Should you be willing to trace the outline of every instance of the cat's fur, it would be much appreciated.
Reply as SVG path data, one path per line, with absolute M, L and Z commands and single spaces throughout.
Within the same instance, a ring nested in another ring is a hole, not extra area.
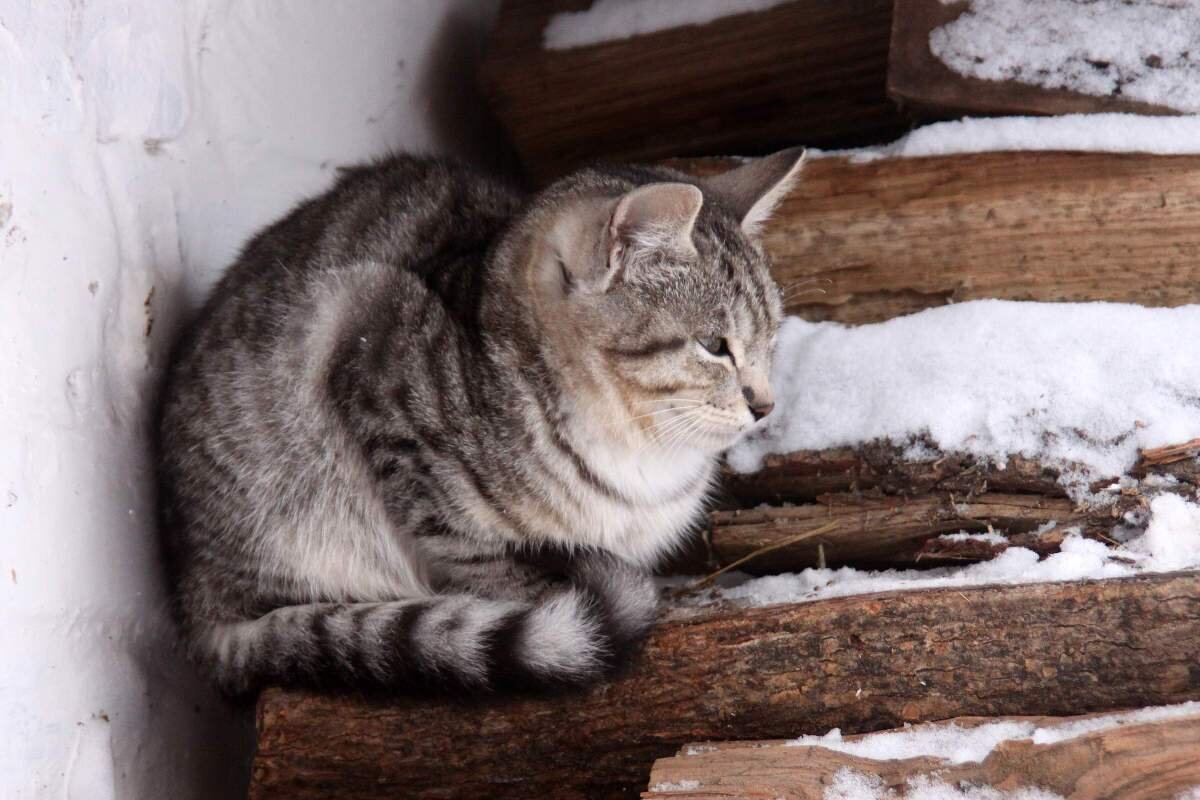
M 400 156 L 349 171 L 329 192 L 302 205 L 249 242 L 177 348 L 163 396 L 160 424 L 160 514 L 177 607 L 193 652 L 227 691 L 242 692 L 266 684 L 392 686 L 431 679 L 468 687 L 584 681 L 601 673 L 653 620 L 657 595 L 645 572 L 695 524 L 721 451 L 769 405 L 768 365 L 780 313 L 780 298 L 755 235 L 800 168 L 797 152 L 784 152 L 706 181 L 665 169 L 625 167 L 579 171 L 530 199 L 450 162 Z M 727 339 L 729 354 L 709 354 L 696 339 Z

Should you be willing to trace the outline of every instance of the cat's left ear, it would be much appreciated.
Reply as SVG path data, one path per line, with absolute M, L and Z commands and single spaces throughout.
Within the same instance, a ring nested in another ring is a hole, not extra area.
M 802 146 L 781 151 L 755 160 L 743 166 L 703 180 L 704 188 L 723 199 L 740 219 L 743 231 L 748 235 L 756 238 L 760 235 L 763 223 L 770 217 L 779 203 L 795 185 L 806 159 L 806 150 Z
M 619 280 L 629 260 L 637 251 L 646 249 L 667 250 L 688 257 L 695 256 L 696 252 L 692 237 L 694 225 L 703 203 L 703 195 L 700 189 L 690 184 L 667 182 L 642 186 L 622 196 L 613 207 L 607 230 L 608 263 L 604 289 Z

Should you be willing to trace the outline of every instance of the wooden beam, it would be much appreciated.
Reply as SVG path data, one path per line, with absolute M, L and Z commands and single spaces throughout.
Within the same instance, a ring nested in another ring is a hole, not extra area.
M 924 778 L 956 786 L 962 783 L 1007 789 L 1037 788 L 1076 800 L 1151 800 L 1180 797 L 1200 782 L 1200 714 L 1114 727 L 1047 744 L 1035 744 L 1027 739 L 1002 742 L 982 761 L 957 764 L 933 756 L 876 760 L 814 746 L 790 746 L 781 741 L 690 744 L 676 756 L 656 761 L 644 799 L 681 800 L 759 800 L 781 796 L 794 800 L 822 800 L 839 771 L 845 769 L 881 779 L 886 787 L 902 791 L 910 780 Z M 1091 716 L 1059 718 L 1025 717 L 954 719 L 930 727 L 972 728 L 987 723 L 1029 723 L 1048 730 L 1090 720 Z M 863 737 L 846 737 L 851 742 Z
M 849 597 L 806 604 L 757 608 L 678 611 L 654 630 L 641 653 L 621 676 L 590 690 L 553 697 L 505 697 L 452 701 L 438 698 L 327 696 L 273 689 L 261 695 L 251 799 L 276 800 L 486 797 L 634 798 L 645 785 L 651 764 L 691 741 L 784 738 L 836 728 L 853 733 L 966 715 L 1063 714 L 1171 703 L 1200 698 L 1194 643 L 1200 632 L 1200 575 L 1172 574 L 1093 582 L 971 588 Z
M 940 0 L 895 0 L 887 81 L 888 94 L 910 111 L 921 117 L 946 119 L 969 115 L 1058 115 L 1072 113 L 1121 112 L 1158 115 L 1180 113 L 1170 108 L 1131 100 L 1118 94 L 1093 95 L 1062 89 L 1051 89 L 1015 81 L 991 81 L 961 75 L 942 62 L 930 49 L 930 34 L 938 28 L 954 21 L 970 7 L 968 2 L 945 3 Z
M 673 28 L 564 50 L 544 49 L 543 32 L 554 13 L 587 9 L 589 0 L 505 0 L 481 70 L 481 82 L 492 107 L 508 131 L 530 174 L 544 180 L 591 160 L 651 160 L 681 155 L 759 153 L 794 144 L 864 144 L 897 136 L 907 125 L 885 93 L 887 53 L 891 24 L 892 0 L 793 0 L 766 10 L 723 17 L 708 24 Z
M 789 290 L 788 312 L 809 319 L 854 323 L 875 322 L 951 302 L 983 298 L 1049 301 L 1113 301 L 1165 307 L 1200 302 L 1200 157 L 1044 152 L 1005 152 L 934 157 L 881 159 L 862 164 L 840 157 L 813 159 L 766 229 L 764 243 L 772 258 L 777 281 Z M 728 168 L 734 162 L 705 159 L 671 162 L 701 175 Z M 794 291 L 807 285 L 814 291 L 804 295 Z

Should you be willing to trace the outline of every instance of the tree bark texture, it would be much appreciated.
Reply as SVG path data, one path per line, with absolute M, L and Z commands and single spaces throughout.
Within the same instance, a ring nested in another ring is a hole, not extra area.
M 823 733 L 834 727 L 854 733 L 958 716 L 1073 713 L 1171 703 L 1200 698 L 1200 671 L 1193 646 L 1200 631 L 1200 575 L 1172 574 L 1093 582 L 986 587 L 848 597 L 804 604 L 753 608 L 677 609 L 655 628 L 642 651 L 621 676 L 589 690 L 550 697 L 521 696 L 450 702 L 435 698 L 367 698 L 269 690 L 259 698 L 259 739 L 251 795 L 254 800 L 329 798 L 554 798 L 635 797 L 645 786 L 651 764 L 689 742 L 730 739 L 771 739 Z

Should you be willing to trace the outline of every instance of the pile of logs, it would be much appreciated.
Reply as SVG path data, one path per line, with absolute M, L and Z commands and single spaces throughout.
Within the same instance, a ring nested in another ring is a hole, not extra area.
M 1051 726 L 1072 715 L 1200 700 L 1200 572 L 1099 581 L 882 593 L 771 606 L 671 603 L 632 664 L 610 682 L 576 693 L 460 699 L 311 694 L 270 688 L 259 698 L 253 800 L 337 798 L 821 798 L 839 770 L 850 767 L 898 789 L 920 775 L 1008 788 L 1033 786 L 1076 798 L 1173 798 L 1200 781 L 1200 714 L 1100 730 L 1053 744 L 1005 742 L 979 763 L 952 764 L 927 756 L 881 762 L 815 747 L 784 746 L 784 740 L 839 728 L 847 736 L 945 719 L 962 726 L 1014 716 Z M 963 12 L 964 4 L 929 0 L 796 0 L 698 25 L 562 50 L 544 49 L 541 35 L 552 14 L 588 8 L 589 0 L 507 0 L 481 78 L 532 176 L 542 180 L 590 158 L 648 159 L 723 151 L 753 153 L 790 143 L 879 143 L 907 124 L 888 95 L 923 114 L 1139 110 L 1125 101 L 972 80 L 953 74 L 928 54 L 929 30 Z M 842 157 L 814 158 L 764 236 L 780 285 L 819 287 L 819 292 L 788 291 L 787 312 L 809 319 L 864 324 L 962 300 L 1117 301 L 1164 307 L 1197 302 L 1200 283 L 1200 157 L 1026 152 L 857 161 Z M 956 452 L 907 461 L 893 445 L 774 455 L 753 475 L 726 474 L 722 496 L 691 569 L 773 573 L 824 564 L 918 568 L 990 558 L 1011 545 L 1053 554 L 1069 528 L 1105 540 L 1115 523 L 1145 509 L 1139 484 L 1095 485 L 1113 501 L 1102 508 L 1080 508 L 1066 495 L 1055 467 L 1019 458 L 993 465 Z M 1192 498 L 1200 485 L 1200 440 L 1144 453 L 1134 476 Z M 700 175 L 729 167 L 722 158 L 691 158 L 670 163 Z M 974 538 L 941 536 L 959 530 L 998 534 Z
M 670 607 L 631 667 L 612 682 L 578 694 L 462 700 L 326 696 L 269 689 L 259 702 L 259 744 L 251 796 L 256 800 L 391 797 L 635 797 L 648 786 L 714 778 L 723 787 L 698 797 L 806 797 L 819 766 L 799 767 L 791 748 L 718 747 L 710 761 L 680 762 L 671 756 L 692 742 L 783 739 L 840 728 L 846 735 L 959 716 L 1066 715 L 1200 699 L 1194 644 L 1200 632 L 1200 574 L 1170 574 L 1105 581 L 876 594 L 760 608 Z M 774 221 L 767 239 L 781 282 L 828 276 L 830 292 L 795 302 L 788 311 L 817 319 L 869 322 L 955 299 L 989 296 L 1042 300 L 1116 299 L 1163 306 L 1196 300 L 1200 262 L 1185 255 L 1200 244 L 1200 159 L 1059 154 L 979 156 L 854 164 L 838 159 L 819 160 Z M 1144 502 L 1135 491 L 1116 489 L 1111 508 L 1081 512 L 1064 494 L 1055 469 L 1019 458 L 997 466 L 952 453 L 918 463 L 904 461 L 894 447 L 881 446 L 772 456 L 754 476 L 727 475 L 725 502 L 712 516 L 707 555 L 713 568 L 838 520 L 835 530 L 753 557 L 740 568 L 760 572 L 797 569 L 819 562 L 918 566 L 989 557 L 1001 546 L 945 542 L 938 534 L 962 530 L 995 531 L 1014 544 L 1052 553 L 1070 525 L 1101 537 L 1118 516 Z M 1144 453 L 1139 474 L 1172 476 L 1175 491 L 1193 494 L 1200 479 L 1200 441 Z M 1077 755 L 1079 767 L 1045 786 L 1065 786 L 1116 768 L 1108 755 L 1096 765 Z M 994 760 L 949 774 L 985 778 L 1005 774 L 1018 757 L 999 750 Z M 1154 728 L 1135 744 L 1175 742 L 1176 729 Z M 892 764 L 877 773 L 890 780 L 929 766 Z M 778 768 L 735 766 L 736 759 L 776 759 Z M 1071 744 L 1070 753 L 1095 752 L 1107 739 Z M 766 795 L 746 776 L 775 775 Z M 1195 727 L 1182 732 L 1179 747 L 1194 747 Z M 714 162 L 692 161 L 697 172 L 719 168 Z M 1031 766 L 1025 774 L 1033 781 L 1046 772 Z
M 586 11 L 592 0 L 505 0 L 480 73 L 483 91 L 532 177 L 544 182 L 590 160 L 655 160 L 674 156 L 763 153 L 799 143 L 833 149 L 876 144 L 896 138 L 916 122 L 971 116 L 1116 112 L 1175 114 L 1179 110 L 1132 101 L 1120 94 L 1092 95 L 1007 81 L 986 81 L 957 74 L 929 51 L 930 32 L 967 12 L 969 3 L 938 0 L 787 0 L 767 9 L 561 49 L 546 48 L 543 34 L 556 14 Z

